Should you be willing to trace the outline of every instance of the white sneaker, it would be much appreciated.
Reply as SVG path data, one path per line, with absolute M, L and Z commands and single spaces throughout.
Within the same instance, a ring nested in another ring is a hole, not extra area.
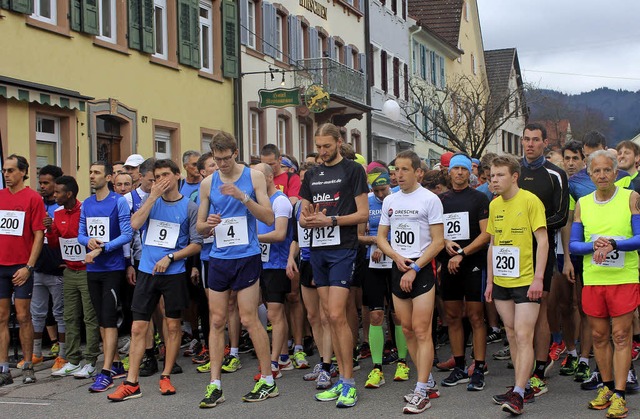
M 96 372 L 96 367 L 92 365 L 87 363 L 78 371 L 74 373 L 73 374 L 74 377 L 78 379 L 84 379 L 92 377 Z
M 129 353 L 130 345 L 131 342 L 130 337 L 123 337 L 118 339 L 118 353 L 122 355 L 125 355 Z
M 81 370 L 81 366 L 79 364 L 77 365 L 70 362 L 68 362 L 61 368 L 51 373 L 52 376 L 56 376 L 61 377 L 73 375 Z

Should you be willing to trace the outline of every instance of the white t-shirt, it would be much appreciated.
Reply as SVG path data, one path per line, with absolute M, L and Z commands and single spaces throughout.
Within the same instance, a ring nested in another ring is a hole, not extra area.
M 443 209 L 441 200 L 434 194 L 421 186 L 414 191 L 408 194 L 401 191 L 387 196 L 383 202 L 380 225 L 391 226 L 391 234 L 390 243 L 393 249 L 405 258 L 419 258 L 431 243 L 430 225 L 443 224 Z
M 272 209 L 274 213 L 274 218 L 284 217 L 291 218 L 293 208 L 288 198 L 284 195 L 280 195 L 274 199 L 274 201 L 272 205 Z

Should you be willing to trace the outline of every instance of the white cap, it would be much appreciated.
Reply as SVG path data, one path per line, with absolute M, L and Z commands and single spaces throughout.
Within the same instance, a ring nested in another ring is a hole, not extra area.
M 124 164 L 124 166 L 134 167 L 138 167 L 139 166 L 145 161 L 144 157 L 138 154 L 133 154 L 128 157 Z

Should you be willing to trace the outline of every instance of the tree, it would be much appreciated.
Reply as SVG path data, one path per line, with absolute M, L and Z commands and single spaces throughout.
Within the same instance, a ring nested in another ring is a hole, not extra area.
M 496 132 L 511 118 L 518 118 L 528 113 L 524 96 L 524 85 L 510 91 L 504 90 L 492 93 L 486 83 L 469 76 L 463 75 L 449 81 L 445 87 L 435 86 L 415 77 L 410 80 L 409 86 L 411 101 L 404 109 L 406 117 L 425 140 L 453 152 L 463 152 L 472 157 L 480 157 Z

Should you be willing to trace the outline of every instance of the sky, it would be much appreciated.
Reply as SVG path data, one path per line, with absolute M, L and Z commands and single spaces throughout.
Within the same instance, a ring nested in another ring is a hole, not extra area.
M 525 82 L 544 88 L 548 88 L 574 94 L 592 90 L 599 87 L 640 91 L 640 0 L 477 0 L 485 50 L 515 47 L 518 51 L 519 62 Z

